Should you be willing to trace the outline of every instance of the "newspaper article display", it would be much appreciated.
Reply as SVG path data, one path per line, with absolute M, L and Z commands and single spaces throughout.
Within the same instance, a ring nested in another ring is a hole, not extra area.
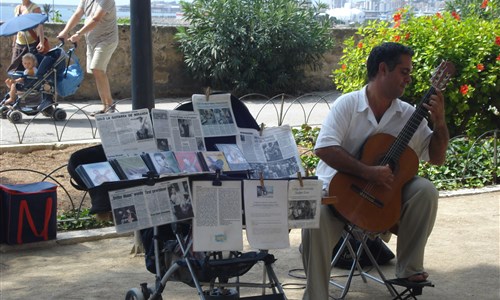
M 290 229 L 297 228 L 319 228 L 319 222 L 322 192 L 322 180 L 304 179 L 302 183 L 298 180 L 290 180 L 288 184 L 288 224 Z
M 249 245 L 253 248 L 258 249 L 281 249 L 290 247 L 288 229 L 287 204 L 288 180 L 265 180 L 263 186 L 260 180 L 244 180 L 244 200 L 246 227 L 246 231 Z
M 113 191 L 109 191 L 109 195 L 116 232 L 129 232 L 170 223 L 177 221 L 193 218 L 193 213 L 191 197 L 189 190 L 188 178 L 181 178 L 171 181 L 159 182 L 152 186 L 145 185 Z
M 157 147 L 155 142 L 152 123 L 148 108 L 133 111 L 108 114 L 99 114 L 95 116 L 97 129 L 99 133 L 104 151 L 108 160 L 113 158 L 132 155 L 137 155 L 143 152 L 157 151 Z
M 205 151 L 206 149 L 202 130 L 198 113 L 187 111 L 167 110 L 157 109 L 153 108 L 151 111 L 153 120 L 153 125 L 157 146 L 159 150 L 182 151 Z
M 193 181 L 193 204 L 195 211 L 196 218 L 193 219 L 193 251 L 220 251 L 243 250 L 242 217 L 242 202 L 241 181 L 222 181 L 222 186 L 214 186 L 212 181 Z
M 198 112 L 203 132 L 204 137 L 234 136 L 238 134 L 238 129 L 235 120 L 233 110 L 232 110 L 230 94 L 220 94 L 210 95 L 207 101 L 206 95 L 194 94 L 192 100 L 194 111 Z
M 237 141 L 239 147 L 242 151 L 246 159 L 254 171 L 250 178 L 259 178 L 261 173 L 264 178 L 281 178 L 296 177 L 297 173 L 300 172 L 305 175 L 296 143 L 291 130 L 291 127 L 287 125 L 282 125 L 284 126 L 265 128 L 261 135 L 259 131 L 252 129 L 240 128 L 240 135 Z

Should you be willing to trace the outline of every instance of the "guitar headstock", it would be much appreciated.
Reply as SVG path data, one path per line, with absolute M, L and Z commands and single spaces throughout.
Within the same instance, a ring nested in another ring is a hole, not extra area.
M 434 71 L 431 78 L 431 82 L 432 86 L 440 90 L 444 90 L 445 89 L 448 82 L 453 75 L 455 75 L 456 70 L 455 66 L 452 62 L 443 60 L 439 65 Z

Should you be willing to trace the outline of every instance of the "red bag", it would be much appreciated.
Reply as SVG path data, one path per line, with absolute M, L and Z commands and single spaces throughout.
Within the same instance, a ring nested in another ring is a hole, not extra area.
M 0 242 L 5 242 L 8 244 L 19 244 L 50 240 L 56 238 L 57 224 L 57 185 L 49 182 L 40 182 L 36 183 L 12 185 L 0 185 L 1 191 L 1 233 Z

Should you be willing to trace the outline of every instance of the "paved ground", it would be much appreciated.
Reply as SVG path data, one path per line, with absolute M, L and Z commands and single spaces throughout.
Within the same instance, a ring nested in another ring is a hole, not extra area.
M 154 283 L 154 275 L 145 270 L 144 257 L 129 254 L 133 245 L 133 236 L 110 238 L 93 241 L 86 241 L 90 237 L 95 235 L 84 234 L 85 238 L 76 239 L 60 234 L 57 242 L 50 242 L 20 246 L 2 246 L 0 256 L 0 299 L 123 299 L 127 291 L 143 282 Z M 428 245 L 426 255 L 426 266 L 436 287 L 424 289 L 423 295 L 418 299 L 500 299 L 499 220 L 500 186 L 492 187 L 489 192 L 449 197 L 441 197 L 437 223 Z M 277 259 L 274 268 L 280 280 L 284 284 L 287 298 L 291 300 L 301 299 L 303 280 L 291 277 L 289 272 L 302 267 L 298 249 L 300 242 L 300 230 L 292 230 L 290 234 L 291 245 L 289 249 L 271 251 Z M 392 299 L 383 285 L 370 281 L 365 285 L 358 276 L 354 280 L 347 299 Z M 180 300 L 199 299 L 195 289 L 179 282 L 168 282 L 163 298 Z M 248 274 L 242 277 L 242 281 L 257 282 L 261 281 L 262 271 L 261 266 L 255 266 Z M 394 261 L 383 267 L 384 274 L 391 279 L 394 272 Z M 242 289 L 242 295 L 254 295 L 261 290 Z M 394 250 L 396 239 L 393 238 L 388 245 Z M 331 293 L 339 291 L 332 286 Z M 340 275 L 336 269 L 333 275 Z M 106 234 L 100 237 L 110 237 Z M 302 274 L 298 271 L 292 274 Z

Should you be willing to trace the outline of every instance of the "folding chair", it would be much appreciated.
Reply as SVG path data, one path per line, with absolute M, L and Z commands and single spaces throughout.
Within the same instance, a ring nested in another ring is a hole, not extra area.
M 340 258 L 343 251 L 347 248 L 353 261 L 348 273 L 346 281 L 342 284 L 331 279 L 329 283 L 340 289 L 340 296 L 334 299 L 344 299 L 348 292 L 353 277 L 357 274 L 361 277 L 364 283 L 367 283 L 367 278 L 386 286 L 394 300 L 417 299 L 416 296 L 421 295 L 423 287 L 434 287 L 431 281 L 415 282 L 410 282 L 404 279 L 397 278 L 388 280 L 384 275 L 374 255 L 368 246 L 367 242 L 371 234 L 364 231 L 351 224 L 346 224 L 342 236 L 343 240 L 341 245 L 332 260 L 331 267 L 333 268 Z M 378 274 L 378 277 L 372 275 L 364 270 L 360 263 L 361 255 L 365 253 Z M 353 247 L 349 241 L 351 237 L 360 242 L 357 248 Z M 402 292 L 398 292 L 395 286 L 400 286 L 405 288 Z
M 340 283 L 332 279 L 330 280 L 330 284 L 340 289 L 340 295 L 333 298 L 337 299 L 344 299 L 348 292 L 351 284 L 352 278 L 358 273 L 364 283 L 367 283 L 367 278 L 379 283 L 385 284 L 392 296 L 396 296 L 397 293 L 390 283 L 388 283 L 376 259 L 367 244 L 367 240 L 369 239 L 369 234 L 354 226 L 346 223 L 342 236 L 343 241 L 337 252 L 334 256 L 331 263 L 332 269 L 339 260 L 346 247 L 353 259 L 352 265 L 349 270 L 344 283 Z M 365 271 L 360 263 L 360 259 L 363 252 L 367 255 L 373 267 L 377 272 L 379 277 L 374 276 Z M 359 241 L 359 245 L 355 247 L 349 242 L 350 238 L 354 238 L 357 241 Z

